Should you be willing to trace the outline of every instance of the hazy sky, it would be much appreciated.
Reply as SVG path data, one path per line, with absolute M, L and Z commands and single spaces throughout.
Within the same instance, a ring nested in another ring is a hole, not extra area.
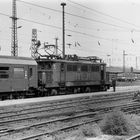
M 60 49 L 62 49 L 62 9 L 61 2 L 66 2 L 65 11 L 66 44 L 66 48 L 66 54 L 76 54 L 80 56 L 98 56 L 104 60 L 108 65 L 110 57 L 111 61 L 111 66 L 122 66 L 123 60 L 123 49 L 127 55 L 125 58 L 127 67 L 136 67 L 136 56 L 137 58 L 137 65 L 140 69 L 140 4 L 139 0 L 17 0 L 17 8 L 18 26 L 22 26 L 22 28 L 18 29 L 18 55 L 31 57 L 30 47 L 31 45 L 32 29 L 35 28 L 38 30 L 38 40 L 42 42 L 41 48 L 43 48 L 43 43 L 47 42 L 50 44 L 55 44 L 55 37 L 59 37 L 58 44 Z M 11 16 L 12 14 L 12 0 L 0 0 L 0 44 L 1 48 L 0 55 L 11 55 L 11 30 L 12 22 L 10 17 L 2 15 L 5 14 Z M 73 44 L 69 47 L 67 44 Z M 41 53 L 44 51 L 42 49 Z M 106 55 L 110 55 L 109 57 Z

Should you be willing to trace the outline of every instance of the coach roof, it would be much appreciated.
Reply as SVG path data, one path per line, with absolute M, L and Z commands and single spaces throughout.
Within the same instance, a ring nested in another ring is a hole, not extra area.
M 16 64 L 29 65 L 37 65 L 36 61 L 34 59 L 25 57 L 24 57 L 10 56 L 0 56 L 0 64 Z

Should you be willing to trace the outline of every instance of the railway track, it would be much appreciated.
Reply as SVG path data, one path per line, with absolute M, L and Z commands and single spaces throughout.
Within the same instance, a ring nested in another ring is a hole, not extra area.
M 112 101 L 123 99 L 130 99 L 128 98 L 132 99 L 133 98 L 133 94 L 127 93 L 124 94 L 122 95 L 123 94 L 119 94 L 113 95 L 115 94 L 108 95 L 110 94 L 106 95 L 100 95 L 89 97 L 90 96 L 86 97 L 83 97 L 75 99 L 71 99 L 55 101 L 52 102 L 48 101 L 50 102 L 46 101 L 48 102 L 45 101 L 40 103 L 34 103 L 26 105 L 22 106 L 24 105 L 19 105 L 17 106 L 19 107 L 15 106 L 11 108 L 9 106 L 7 107 L 0 107 L 0 115 L 5 114 L 6 114 L 7 117 L 7 114 L 11 113 L 15 113 L 17 114 L 18 112 L 22 113 L 20 112 L 31 110 L 43 108 L 49 107 L 53 107 L 63 105 L 65 106 L 66 104 L 68 107 L 68 103 L 70 105 L 78 103 L 77 104 L 81 103 L 79 104 L 81 104 L 93 102 L 96 103 L 106 102 L 112 100 Z M 114 97 L 114 100 L 113 99 Z
M 46 135 L 50 136 L 48 135 L 54 135 L 59 132 L 66 131 L 71 129 L 75 129 L 79 127 L 80 126 L 91 123 L 96 122 L 102 119 L 100 118 L 94 118 L 94 119 L 86 121 L 87 122 L 77 123 L 79 124 L 74 124 L 70 126 L 66 126 L 60 129 L 61 128 L 54 130 L 43 133 L 37 134 L 39 135 L 34 135 L 27 137 L 25 137 L 18 140 L 27 140 L 36 139 L 42 136 Z
M 117 101 L 121 99 L 122 100 L 126 99 L 126 94 L 124 99 L 123 97 L 125 96 L 119 95 L 121 96 L 117 96 L 113 98 L 113 96 L 108 97 L 96 98 L 95 97 L 96 101 L 92 98 L 80 99 L 77 105 L 78 100 L 74 101 L 72 101 L 74 105 L 71 105 L 72 103 L 68 101 L 63 103 L 63 102 L 58 103 L 57 106 L 52 104 L 51 103 L 44 107 L 45 108 L 49 107 L 48 109 L 44 110 L 39 110 L 39 109 L 43 107 L 43 105 L 29 108 L 25 107 L 24 111 L 20 109 L 20 111 L 14 112 L 10 110 L 8 116 L 5 116 L 8 112 L 8 111 L 4 112 L 3 113 L 6 114 L 2 116 L 2 113 L 1 111 L 0 124 L 1 128 L 0 133 L 0 137 L 4 139 L 7 135 L 11 135 L 11 136 L 15 133 L 23 132 L 23 130 L 25 134 L 26 132 L 29 128 L 31 133 L 31 129 L 37 128 L 41 128 L 45 125 L 54 125 L 61 122 L 70 121 L 73 119 L 81 119 L 80 123 L 76 123 L 76 122 L 70 126 L 59 126 L 59 128 L 55 127 L 50 131 L 49 129 L 46 134 L 46 131 L 43 133 L 39 133 L 36 137 L 43 135 L 51 134 L 60 131 L 67 129 L 66 130 L 77 127 L 84 124 L 84 123 L 93 122 L 95 121 L 94 119 L 96 118 L 96 122 L 97 121 L 97 117 L 95 117 L 99 113 L 103 114 L 111 109 L 117 107 L 121 107 L 119 106 L 114 106 L 110 107 L 108 104 L 108 106 L 104 106 L 105 102 L 110 102 Z M 33 123 L 34 124 L 22 124 L 21 121 L 29 121 L 29 118 L 31 122 L 31 118 Z M 94 105 L 100 102 L 100 105 L 102 101 L 102 107 L 92 107 L 88 105 Z M 48 113 L 43 115 L 41 112 L 45 112 L 46 110 L 49 111 L 51 110 L 51 113 L 49 115 Z M 131 106 L 131 109 L 134 104 L 128 105 L 128 103 L 126 107 L 124 104 L 120 106 L 122 106 L 126 108 L 127 106 Z M 25 137 L 20 139 L 32 139 L 30 135 L 29 137 Z M 80 109 L 78 106 L 77 110 L 72 110 L 78 105 L 80 105 Z M 39 120 L 39 121 L 38 123 L 34 123 L 33 119 Z M 48 118 L 47 121 L 40 121 L 44 119 L 41 118 Z M 15 126 L 16 123 L 20 121 L 19 125 Z M 16 119 L 11 119 L 10 119 L 10 117 L 12 117 Z M 35 135 L 30 134 L 35 138 Z M 35 113 L 39 114 L 40 115 L 35 115 Z M 128 96 L 129 99 L 132 96 Z M 35 111 L 36 107 L 39 111 L 36 110 Z M 19 116 L 23 116 L 20 119 Z M 7 125 L 10 126 L 8 129 Z M 59 110 L 64 110 L 62 112 Z M 92 115 L 92 120 L 91 118 L 89 119 Z M 100 117 L 98 116 L 99 121 Z M 59 107 L 57 107 L 58 105 L 59 103 Z M 16 118 L 16 114 L 18 117 Z M 4 117 L 6 118 L 8 119 L 4 119 Z M 28 116 L 24 116 L 27 115 L 28 113 Z M 52 112 L 54 112 L 56 113 L 52 113 Z M 12 113 L 14 114 L 10 114 L 10 113 Z M 33 114 L 32 115 L 32 116 L 29 115 Z M 86 118 L 86 119 L 83 118 L 87 117 Z M 11 139 L 11 138 L 12 137 L 8 138 Z M 58 116 L 57 118 L 55 117 Z M 13 126 L 14 123 L 14 128 Z
M 140 140 L 140 134 L 136 134 L 138 135 L 135 135 L 125 140 Z
M 45 112 L 49 113 L 47 112 L 52 112 L 56 110 L 60 110 L 69 109 L 71 108 L 72 110 L 79 105 L 81 106 L 79 107 L 85 108 L 85 111 L 87 110 L 86 108 L 90 109 L 94 109 L 93 108 L 89 108 L 91 104 L 92 105 L 94 105 L 95 104 L 108 102 L 112 101 L 121 100 L 125 99 L 127 97 L 125 97 L 121 95 L 121 96 L 118 97 L 114 97 L 114 100 L 112 96 L 110 97 L 104 97 L 100 99 L 98 98 L 91 99 L 93 98 L 87 99 L 82 99 L 81 101 L 81 98 L 77 104 L 77 101 L 73 101 L 61 103 L 58 104 L 57 102 L 57 105 L 53 104 L 46 105 L 46 104 L 39 106 L 17 110 L 15 111 L 5 111 L 4 113 L 4 111 L 0 113 L 0 122 L 3 123 L 4 123 L 5 118 L 8 118 L 8 122 L 13 121 L 12 118 L 14 118 L 16 121 L 17 119 L 15 119 L 17 116 L 19 119 L 20 120 L 22 120 L 22 118 L 21 118 L 18 117 L 23 116 L 23 118 L 24 116 L 23 121 L 25 117 L 25 115 L 27 115 L 26 119 L 29 118 L 29 119 L 32 118 L 36 117 L 35 114 L 38 113 Z M 33 117 L 31 116 L 28 115 L 33 115 Z M 127 98 L 129 97 L 128 95 Z M 11 121 L 10 119 L 11 118 Z
M 103 107 L 105 108 L 98 109 L 98 111 L 86 113 L 76 115 L 68 117 L 65 117 L 57 119 L 50 120 L 42 123 L 39 123 L 28 126 L 23 127 L 12 130 L 7 132 L 6 131 L 1 135 L 6 135 L 10 133 L 22 131 L 22 134 L 25 129 L 26 131 L 30 129 L 31 132 L 31 129 L 37 127 L 37 128 L 39 127 L 40 128 L 45 125 L 48 125 L 60 122 L 63 123 L 65 121 L 69 121 L 71 122 L 74 118 L 74 120 L 77 119 L 79 120 L 81 117 L 82 121 L 83 122 L 79 121 L 81 122 L 76 121 L 72 124 L 70 126 L 68 125 L 61 126 L 61 128 L 59 125 L 59 128 L 55 127 L 55 128 L 53 127 L 50 131 L 49 129 L 46 133 L 46 131 L 42 133 L 42 132 L 37 134 L 33 134 L 27 137 L 25 137 L 18 140 L 26 140 L 40 137 L 41 136 L 48 135 L 52 135 L 57 133 L 61 131 L 65 131 L 71 129 L 73 129 L 82 125 L 93 122 L 97 122 L 97 121 L 101 120 L 104 113 L 107 113 L 112 110 L 111 109 L 109 106 L 109 110 L 107 107 Z M 121 104 L 120 107 L 122 107 Z M 113 105 L 112 108 L 114 108 Z M 86 119 L 83 118 L 86 117 Z M 131 103 L 131 105 L 130 108 L 132 105 Z M 123 106 L 124 108 L 124 105 Z M 90 118 L 91 117 L 93 118 Z

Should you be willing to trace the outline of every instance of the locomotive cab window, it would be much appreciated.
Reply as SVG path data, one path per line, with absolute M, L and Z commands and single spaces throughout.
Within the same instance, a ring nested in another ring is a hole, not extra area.
M 46 68 L 47 70 L 51 70 L 52 69 L 52 65 L 53 64 L 50 63 L 46 64 Z
M 9 67 L 0 67 L 0 79 L 5 79 L 9 78 Z
M 47 63 L 43 62 L 42 64 L 41 62 L 40 69 L 43 70 L 51 70 L 52 68 L 52 63 Z

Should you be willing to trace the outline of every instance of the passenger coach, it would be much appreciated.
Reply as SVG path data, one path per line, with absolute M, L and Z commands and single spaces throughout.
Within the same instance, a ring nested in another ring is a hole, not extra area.
M 10 98 L 17 98 L 25 96 L 30 93 L 27 92 L 27 91 L 32 89 L 37 88 L 38 84 L 37 86 L 37 65 L 36 61 L 30 58 L 19 57 L 7 56 L 0 56 L 0 97 L 1 99 Z

